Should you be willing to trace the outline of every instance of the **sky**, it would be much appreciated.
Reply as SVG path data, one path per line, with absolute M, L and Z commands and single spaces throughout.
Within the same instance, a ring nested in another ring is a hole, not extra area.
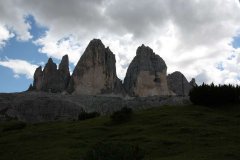
M 116 58 L 116 65 L 118 77 L 123 80 L 125 76 L 128 65 L 136 54 L 137 47 L 144 44 L 152 48 L 156 54 L 160 55 L 165 61 L 168 67 L 167 73 L 169 74 L 175 71 L 180 71 L 185 75 L 188 80 L 195 78 L 198 84 L 214 82 L 216 84 L 240 84 L 240 4 L 238 0 L 146 0 L 68 0 L 0 0 L 0 92 L 18 92 L 26 90 L 33 80 L 33 75 L 36 68 L 41 65 L 43 68 L 50 56 L 58 65 L 63 55 L 68 54 L 70 62 L 70 70 L 73 71 L 74 67 L 83 53 L 90 40 L 97 38 L 101 39 L 105 46 L 109 46 Z

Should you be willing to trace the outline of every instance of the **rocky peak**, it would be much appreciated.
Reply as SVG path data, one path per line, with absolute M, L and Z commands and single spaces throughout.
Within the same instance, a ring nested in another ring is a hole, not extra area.
M 124 80 L 124 86 L 126 90 L 130 95 L 135 96 L 145 96 L 164 95 L 168 95 L 169 93 L 166 80 L 166 73 L 167 67 L 164 61 L 159 55 L 155 54 L 151 48 L 147 46 L 143 45 L 137 48 L 136 55 L 130 64 L 126 74 L 126 76 Z
M 59 69 L 57 69 L 57 65 L 53 62 L 52 58 L 49 58 L 43 70 L 43 72 L 41 66 L 37 68 L 34 74 L 34 80 L 32 90 L 38 91 L 55 92 L 60 92 L 64 91 L 67 87 L 69 83 L 70 77 L 69 67 L 69 63 L 68 56 L 67 55 L 63 56 L 63 57 L 59 66 Z
M 170 74 L 167 76 L 168 84 L 169 89 L 175 93 L 177 95 L 183 96 L 187 96 L 192 87 L 189 83 L 186 78 L 181 72 L 177 71 L 176 71 L 171 74 Z
M 42 68 L 40 65 L 38 68 L 36 68 L 34 75 L 33 88 L 32 86 L 33 90 L 41 90 L 42 84 L 43 73 Z
M 93 95 L 105 93 L 116 93 L 121 90 L 121 83 L 119 79 L 117 78 L 116 73 L 116 69 L 115 62 L 116 64 L 115 56 L 111 51 L 109 48 L 105 48 L 105 47 L 101 40 L 97 39 L 93 39 L 89 44 L 83 54 L 76 66 L 73 72 L 73 73 L 69 88 L 72 88 L 68 90 L 70 90 L 77 94 L 82 94 Z
M 154 56 L 154 52 L 153 51 L 150 47 L 146 46 L 143 44 L 137 48 L 137 50 L 136 54 L 139 56 Z
M 81 58 L 80 59 L 79 63 L 85 63 L 86 59 L 87 60 L 90 62 L 89 60 L 91 60 L 91 63 L 88 63 L 87 66 L 88 67 L 92 66 L 106 63 L 106 62 L 111 63 L 112 63 L 112 59 L 115 64 L 115 56 L 111 51 L 109 48 L 105 48 L 105 47 L 101 40 L 99 39 L 93 39 L 89 44 L 83 54 Z
M 165 62 L 159 55 L 155 54 L 151 48 L 147 46 L 143 45 L 139 47 L 138 48 L 136 53 L 136 57 L 132 60 L 134 61 L 138 61 L 140 62 L 136 64 L 140 64 L 139 66 L 141 70 L 146 70 L 157 71 L 161 72 L 167 69 L 166 63 Z
M 91 40 L 87 47 L 88 48 L 92 48 L 90 49 L 97 48 L 105 49 L 105 47 L 101 40 L 99 39 L 95 39 Z
M 192 78 L 190 82 L 190 85 L 193 87 L 197 87 L 198 86 L 195 80 L 195 78 Z
M 64 55 L 62 58 L 62 59 L 59 65 L 59 70 L 64 71 L 69 71 L 69 60 L 68 55 Z
M 37 68 L 36 69 L 34 75 L 42 74 L 42 67 L 40 66 Z
M 62 58 L 62 59 L 59 65 L 59 69 L 58 70 L 61 77 L 64 82 L 65 86 L 65 90 L 66 89 L 69 83 L 70 79 L 69 63 L 68 55 L 64 55 Z
M 57 65 L 53 62 L 52 58 L 49 58 L 47 63 L 44 68 L 43 72 L 46 74 L 49 72 L 56 72 L 57 70 Z

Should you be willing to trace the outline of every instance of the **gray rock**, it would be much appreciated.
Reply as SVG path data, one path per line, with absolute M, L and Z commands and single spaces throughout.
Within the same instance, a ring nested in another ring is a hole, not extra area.
M 70 80 L 69 63 L 68 57 L 67 55 L 63 56 L 63 57 L 59 66 L 59 69 L 57 69 L 57 65 L 55 64 L 51 58 L 49 58 L 49 59 L 43 70 L 43 72 L 41 66 L 37 68 L 34 74 L 34 78 L 33 85 L 32 87 L 29 87 L 28 91 L 36 91 L 55 92 L 61 92 L 67 89 Z
M 155 107 L 160 107 L 164 105 L 185 105 L 190 103 L 189 99 L 188 97 L 166 96 L 161 97 L 157 96 L 151 97 L 124 98 L 120 97 L 98 96 L 80 95 L 65 95 L 53 93 L 39 92 L 22 92 L 24 93 L 4 94 L 0 94 L 0 121 L 4 121 L 10 119 L 16 118 L 21 121 L 25 121 L 31 123 L 43 122 L 47 121 L 66 120 L 76 120 L 81 112 L 98 112 L 103 115 L 107 115 L 111 114 L 115 111 L 119 110 L 123 107 L 129 107 L 134 110 L 138 110 L 150 108 Z
M 189 83 L 185 77 L 181 72 L 177 71 L 173 73 L 168 75 L 167 78 L 168 82 L 168 86 L 171 91 L 172 91 L 177 95 L 183 96 L 187 96 L 192 87 Z
M 61 76 L 57 69 L 57 65 L 55 64 L 51 58 L 50 57 L 47 63 L 44 68 L 43 73 L 42 90 L 48 92 L 60 92 L 64 90 L 65 89 L 65 85 L 64 80 Z
M 124 87 L 127 92 L 130 96 L 138 96 L 143 97 L 148 96 L 165 95 L 169 95 L 171 94 L 168 89 L 166 75 L 167 67 L 163 59 L 158 55 L 154 53 L 152 49 L 146 46 L 142 45 L 143 46 L 138 47 L 136 55 L 130 64 L 127 71 L 126 76 L 124 80 Z
M 63 80 L 65 85 L 64 88 L 66 89 L 69 83 L 70 79 L 69 63 L 68 55 L 64 55 L 66 56 L 63 56 L 61 62 L 60 62 L 58 71 L 60 75 Z
M 3 117 L 8 117 L 8 119 L 15 118 L 21 121 L 24 121 L 32 123 L 39 122 L 49 121 L 62 120 L 75 120 L 77 119 L 79 114 L 83 111 L 81 105 L 79 104 L 74 103 L 63 98 L 63 97 L 56 94 L 47 93 L 41 92 L 24 92 L 26 93 L 8 94 L 0 94 L 0 115 Z
M 190 85 L 193 87 L 197 87 L 198 86 L 195 80 L 195 78 L 192 78 L 190 82 Z
M 71 80 L 70 79 L 69 92 L 74 91 L 74 94 L 83 95 L 87 95 L 110 94 L 120 94 L 123 92 L 123 88 L 121 82 L 118 78 L 116 74 L 116 69 L 115 62 L 116 64 L 115 56 L 108 47 L 106 49 L 102 42 L 98 39 L 93 39 L 89 44 L 76 66 L 73 72 Z
M 35 90 L 39 91 L 43 88 L 42 87 L 43 74 L 42 67 L 40 66 L 35 70 L 34 77 L 33 86 L 33 90 Z

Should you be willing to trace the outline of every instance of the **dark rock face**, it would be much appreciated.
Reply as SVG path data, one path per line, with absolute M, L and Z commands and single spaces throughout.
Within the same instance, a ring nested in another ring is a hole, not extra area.
M 116 64 L 115 56 L 108 47 L 107 49 L 99 39 L 93 39 L 89 44 L 79 61 L 75 68 L 73 72 L 72 77 L 69 88 L 72 88 L 68 90 L 74 91 L 74 94 L 85 95 L 109 94 L 114 93 L 122 93 L 123 90 L 121 82 L 118 78 L 116 74 L 116 69 L 115 62 Z
M 181 72 L 177 71 L 173 73 L 168 75 L 167 78 L 168 82 L 168 86 L 171 91 L 172 91 L 177 95 L 183 96 L 187 96 L 192 87 L 185 77 Z
M 59 69 L 57 69 L 57 65 L 55 64 L 51 58 L 49 58 L 49 59 L 43 70 L 43 72 L 41 66 L 37 68 L 34 75 L 33 90 L 39 91 L 54 92 L 60 92 L 64 91 L 67 87 L 70 79 L 69 64 L 68 57 L 66 54 L 62 59 L 62 60 L 59 66 Z
M 197 87 L 198 86 L 195 80 L 195 78 L 192 78 L 190 82 L 190 85 L 193 87 Z
M 39 122 L 59 120 L 77 120 L 78 116 L 82 111 L 82 106 L 81 104 L 77 104 L 68 100 L 66 100 L 66 97 L 60 96 L 62 95 L 40 92 L 25 92 L 17 94 L 18 93 L 12 94 L 0 94 L 0 116 L 2 115 L 5 117 L 12 119 L 12 118 L 16 118 L 21 121 L 24 121 L 32 123 Z M 0 120 L 1 122 L 1 117 Z
M 34 75 L 33 88 L 34 90 L 38 90 L 38 91 L 42 89 L 42 85 L 43 73 L 42 68 L 40 65 L 35 71 Z
M 130 64 L 126 74 L 126 76 L 124 80 L 124 87 L 129 95 L 132 96 L 139 96 L 141 97 L 159 95 L 170 95 L 170 93 L 168 89 L 166 75 L 167 67 L 163 59 L 158 55 L 154 53 L 152 49 L 146 46 L 142 45 L 142 46 L 138 47 L 136 55 Z
M 54 92 L 60 92 L 64 90 L 65 89 L 65 85 L 63 80 L 60 75 L 60 74 L 57 69 L 57 65 L 53 62 L 51 58 L 50 57 L 43 71 L 43 76 L 42 89 L 43 91 Z
M 59 65 L 59 69 L 58 70 L 60 75 L 64 82 L 64 86 L 65 84 L 64 88 L 66 89 L 69 83 L 70 79 L 69 63 L 68 55 L 67 55 L 63 56 L 63 57 Z
M 56 94 L 41 92 L 25 92 L 21 93 L 8 94 L 10 93 L 2 94 L 0 92 L 0 122 L 3 121 L 17 118 L 18 120 L 33 123 L 49 121 L 61 120 L 77 120 L 80 113 L 85 112 L 97 112 L 103 115 L 109 115 L 116 111 L 117 111 L 126 106 L 130 107 L 134 110 L 139 110 L 167 105 L 185 105 L 190 103 L 189 98 L 187 97 L 157 97 L 159 96 L 151 97 L 138 97 L 130 99 L 125 99 L 121 97 L 96 96 L 82 95 L 68 95 Z

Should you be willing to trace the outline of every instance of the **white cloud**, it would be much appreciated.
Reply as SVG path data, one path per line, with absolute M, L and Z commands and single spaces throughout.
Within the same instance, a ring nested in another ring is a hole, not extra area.
M 10 31 L 6 29 L 7 28 L 1 25 L 0 26 L 0 48 L 4 47 L 7 41 L 14 36 L 14 34 L 10 32 Z
M 238 0 L 151 0 L 93 0 L 89 1 L 81 0 L 75 0 L 65 1 L 53 0 L 49 1 L 45 0 L 40 1 L 38 0 L 27 1 L 21 0 L 12 0 L 6 1 L 0 0 L 0 20 L 8 26 L 12 26 L 19 37 L 30 38 L 28 30 L 31 27 L 25 22 L 23 17 L 28 14 L 32 14 L 38 23 L 45 26 L 49 29 L 45 36 L 34 42 L 41 47 L 39 51 L 49 56 L 59 59 L 65 54 L 69 54 L 70 62 L 76 63 L 86 47 L 89 41 L 94 38 L 100 38 L 116 55 L 118 76 L 123 79 L 125 75 L 127 67 L 135 55 L 137 47 L 144 43 L 149 46 L 166 61 L 169 73 L 178 70 L 184 73 L 189 80 L 192 77 L 196 77 L 199 83 L 204 82 L 227 83 L 231 82 L 235 83 L 240 83 L 238 73 L 240 73 L 239 66 L 239 49 L 234 49 L 231 44 L 233 37 L 239 35 L 240 31 L 240 6 Z M 222 61 L 224 70 L 221 71 L 215 67 Z M 236 55 L 231 61 L 227 60 L 231 55 Z M 11 5 L 11 12 L 8 10 Z
M 15 78 L 19 78 L 21 76 L 19 75 L 23 75 L 28 79 L 32 79 L 34 74 L 35 69 L 39 66 L 30 63 L 24 60 L 14 59 L 8 59 L 8 58 L 5 60 L 0 60 L 0 66 L 1 66 L 11 69 L 13 71 L 14 75 Z
M 31 33 L 30 35 L 29 29 L 32 27 L 25 21 L 25 17 L 29 14 L 28 11 L 24 10 L 24 8 L 18 6 L 22 5 L 21 4 L 21 0 L 11 0 L 7 1 L 3 0 L 0 0 L 0 22 L 5 25 L 12 31 L 16 34 L 16 38 L 21 41 L 26 41 L 32 38 Z
M 74 38 L 74 36 L 70 35 L 59 39 L 55 37 L 53 37 L 47 32 L 46 36 L 39 39 L 34 42 L 37 45 L 41 46 L 40 50 L 39 48 L 39 52 L 47 54 L 50 57 L 55 57 L 53 58 L 61 59 L 64 55 L 68 54 L 70 62 L 76 64 L 78 61 L 80 57 L 80 53 L 83 52 L 83 48 Z

